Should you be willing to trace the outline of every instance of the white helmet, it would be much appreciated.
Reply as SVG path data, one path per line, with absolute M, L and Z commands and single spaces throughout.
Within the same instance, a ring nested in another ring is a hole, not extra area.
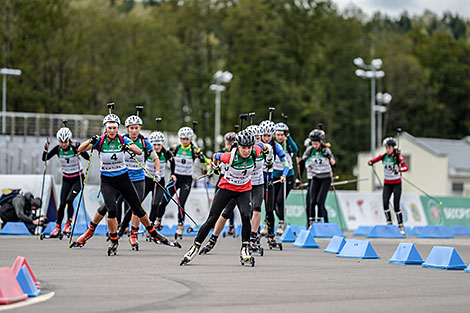
M 154 131 L 149 135 L 149 139 L 152 144 L 159 144 L 163 145 L 165 140 L 165 136 L 162 132 L 158 131 Z
M 266 121 L 261 122 L 260 126 L 259 124 L 260 130 L 262 135 L 273 135 L 275 130 L 275 123 L 269 120 L 264 120 Z
M 125 126 L 128 127 L 132 125 L 141 125 L 143 124 L 142 120 L 139 116 L 135 115 L 130 115 L 125 121 Z
M 106 115 L 104 119 L 103 120 L 103 124 L 106 128 L 108 122 L 109 123 L 111 122 L 113 123 L 117 123 L 119 127 L 120 123 L 120 118 L 115 114 L 111 113 L 107 115 Z
M 284 133 L 289 131 L 289 128 L 285 123 L 281 122 L 276 124 L 275 125 L 275 131 L 278 132 L 282 132 Z
M 192 139 L 194 135 L 193 129 L 189 127 L 181 127 L 178 132 L 178 136 L 180 139 L 187 138 L 191 140 L 193 140 Z
M 247 127 L 246 130 L 250 130 L 253 134 L 256 137 L 260 137 L 262 135 L 260 129 L 261 128 L 257 125 L 251 125 Z
M 69 128 L 65 127 L 63 127 L 59 129 L 56 135 L 58 141 L 61 142 L 66 142 L 72 139 L 72 133 Z

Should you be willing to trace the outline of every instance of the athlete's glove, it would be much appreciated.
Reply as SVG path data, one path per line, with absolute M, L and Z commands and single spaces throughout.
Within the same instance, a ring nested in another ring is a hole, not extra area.
M 217 175 L 220 175 L 221 173 L 220 167 L 217 165 L 216 165 L 212 162 L 211 161 L 211 165 L 212 173 L 213 173 Z
M 273 162 L 271 161 L 269 162 L 267 162 L 265 163 L 266 167 L 266 172 L 268 172 L 273 166 Z
M 373 162 L 371 161 L 369 161 L 368 164 L 369 166 L 373 166 Z
M 262 151 L 264 156 L 267 157 L 269 156 L 269 150 L 268 146 L 264 145 L 266 146 L 264 146 Z
M 99 136 L 97 135 L 95 135 L 89 139 L 89 143 L 93 145 L 94 145 L 98 142 L 99 138 Z
M 79 145 L 80 147 L 80 142 L 78 141 L 75 142 L 75 146 L 78 150 Z
M 48 152 L 49 144 L 49 142 L 46 142 L 44 146 L 44 151 L 47 152 Z
M 154 176 L 155 180 L 159 182 L 161 180 L 161 176 L 159 174 L 155 174 Z
M 301 183 L 301 182 L 298 178 L 296 179 L 295 180 L 295 186 L 296 188 L 300 187 Z

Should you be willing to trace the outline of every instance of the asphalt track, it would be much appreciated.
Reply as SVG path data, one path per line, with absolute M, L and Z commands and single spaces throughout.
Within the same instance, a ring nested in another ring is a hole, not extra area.
M 381 260 L 362 260 L 338 258 L 323 251 L 330 239 L 317 239 L 321 249 L 300 249 L 284 243 L 284 251 L 266 251 L 265 256 L 256 258 L 256 267 L 241 266 L 239 262 L 240 238 L 221 238 L 211 255 L 197 256 L 189 266 L 179 267 L 180 260 L 192 241 L 191 236 L 183 239 L 183 249 L 179 249 L 158 245 L 141 240 L 141 251 L 131 251 L 127 241 L 123 239 L 117 256 L 108 257 L 106 253 L 107 244 L 104 237 L 95 237 L 82 249 L 68 249 L 66 240 L 37 240 L 33 237 L 0 236 L 0 267 L 10 266 L 18 255 L 25 256 L 41 285 L 43 294 L 54 290 L 55 296 L 48 301 L 6 312 L 202 312 L 427 312 L 468 312 L 470 307 L 468 288 L 470 284 L 470 273 L 388 264 L 389 260 L 399 242 L 414 242 L 425 259 L 433 245 L 454 246 L 466 263 L 470 262 L 470 237 L 450 239 L 370 239 Z

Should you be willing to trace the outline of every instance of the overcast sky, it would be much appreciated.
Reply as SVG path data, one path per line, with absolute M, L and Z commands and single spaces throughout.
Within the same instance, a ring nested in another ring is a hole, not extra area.
M 361 8 L 364 12 L 370 16 L 374 11 L 380 11 L 394 17 L 399 16 L 402 11 L 407 10 L 411 15 L 423 13 L 426 8 L 442 16 L 442 12 L 449 11 L 460 14 L 459 15 L 466 18 L 470 18 L 470 0 L 332 0 L 337 4 L 341 11 L 347 6 L 352 3 L 356 6 Z

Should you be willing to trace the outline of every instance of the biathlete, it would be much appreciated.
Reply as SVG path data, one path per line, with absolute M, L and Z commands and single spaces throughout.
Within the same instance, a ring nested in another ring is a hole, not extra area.
M 50 159 L 57 154 L 63 174 L 60 198 L 60 204 L 57 212 L 56 229 L 50 233 L 50 238 L 54 238 L 61 237 L 61 227 L 65 212 L 65 208 L 67 205 L 67 220 L 63 230 L 63 234 L 68 236 L 70 234 L 72 219 L 74 212 L 73 202 L 76 197 L 82 188 L 82 183 L 84 178 L 82 166 L 80 160 L 80 156 L 89 161 L 89 155 L 85 152 L 80 153 L 76 150 L 79 144 L 73 145 L 71 141 L 72 133 L 68 127 L 61 127 L 56 135 L 59 145 L 56 145 L 52 150 L 48 152 L 49 146 L 49 142 L 45 143 L 45 148 L 42 156 L 42 160 L 45 161 Z
M 209 231 L 213 228 L 222 212 L 229 202 L 234 198 L 239 209 L 242 223 L 242 246 L 240 252 L 240 261 L 242 265 L 247 264 L 254 266 L 254 259 L 251 255 L 250 248 L 250 237 L 251 227 L 250 218 L 251 208 L 250 204 L 252 187 L 251 182 L 251 178 L 255 165 L 255 159 L 261 154 L 263 150 L 267 150 L 261 142 L 255 144 L 255 138 L 251 131 L 243 130 L 237 134 L 237 140 L 238 147 L 230 153 L 216 153 L 214 156 L 214 162 L 221 162 L 227 165 L 225 173 L 218 186 L 220 188 L 215 195 L 207 220 L 201 227 L 191 247 L 184 256 L 180 265 L 188 264 L 197 254 Z
M 396 139 L 392 137 L 388 137 L 383 140 L 383 144 L 385 148 L 386 152 L 368 161 L 368 165 L 372 166 L 377 162 L 382 161 L 384 169 L 383 205 L 385 215 L 387 224 L 392 225 L 392 220 L 389 203 L 392 193 L 394 198 L 393 203 L 393 207 L 397 218 L 398 226 L 402 235 L 406 236 L 406 234 L 403 222 L 403 214 L 400 208 L 400 201 L 402 190 L 402 186 L 401 173 L 408 171 L 408 166 L 400 152 L 396 147 L 397 143 Z
M 170 181 L 166 188 L 168 192 L 171 196 L 175 195 L 178 189 L 180 190 L 179 196 L 176 197 L 181 207 L 178 210 L 178 223 L 175 235 L 175 238 L 179 237 L 182 238 L 184 231 L 184 225 L 185 213 L 184 208 L 190 192 L 193 180 L 192 175 L 193 171 L 194 161 L 197 157 L 204 164 L 209 165 L 210 161 L 201 150 L 192 143 L 194 132 L 192 128 L 188 127 L 181 127 L 178 132 L 178 136 L 180 140 L 180 144 L 175 146 L 173 152 L 175 163 L 174 172 L 171 172 Z M 158 207 L 157 212 L 157 218 L 161 220 L 164 214 L 170 198 L 165 194 Z

